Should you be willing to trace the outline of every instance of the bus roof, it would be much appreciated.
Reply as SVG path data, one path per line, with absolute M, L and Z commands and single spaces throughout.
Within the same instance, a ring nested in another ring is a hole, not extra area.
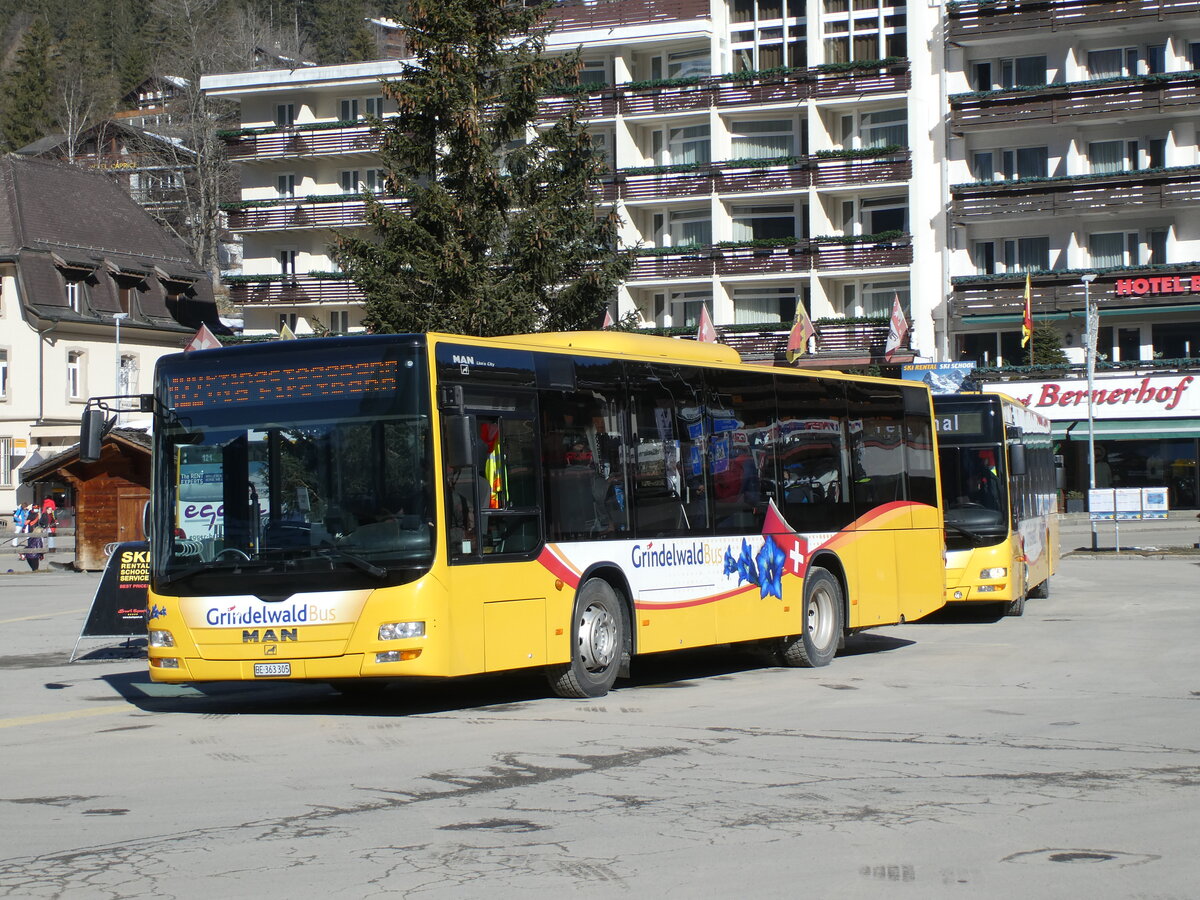
M 570 350 L 638 357 L 656 357 L 678 361 L 718 364 L 737 364 L 743 361 L 735 349 L 726 345 L 696 341 L 691 341 L 661 336 L 617 331 L 576 331 L 510 335 L 496 338 L 496 340 L 553 350 Z

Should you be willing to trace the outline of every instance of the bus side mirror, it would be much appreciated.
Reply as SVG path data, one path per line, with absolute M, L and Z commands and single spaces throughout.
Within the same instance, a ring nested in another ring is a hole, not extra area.
M 79 460 L 88 463 L 100 460 L 102 440 L 107 430 L 107 424 L 104 411 L 98 408 L 90 408 L 85 410 L 81 419 Z
M 1009 449 L 1009 462 L 1010 474 L 1017 476 L 1022 476 L 1027 473 L 1026 458 L 1026 448 L 1024 444 L 1012 444 Z
M 443 416 L 444 428 L 444 464 L 451 468 L 461 468 L 474 466 L 473 450 L 474 438 L 471 417 L 464 415 Z

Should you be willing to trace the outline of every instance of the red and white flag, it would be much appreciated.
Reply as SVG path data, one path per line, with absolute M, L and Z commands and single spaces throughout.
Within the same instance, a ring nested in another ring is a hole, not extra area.
M 905 318 L 897 292 L 894 296 L 893 307 L 887 341 L 885 346 L 884 359 L 890 362 L 894 354 L 900 347 L 909 329 L 908 322 Z
M 606 309 L 604 318 L 601 328 L 606 329 L 611 328 L 615 323 L 612 315 L 611 310 Z
M 183 351 L 188 352 L 199 350 L 203 350 L 220 348 L 222 346 L 219 340 L 212 333 L 205 324 L 202 324 L 195 335 L 185 347 Z
M 704 342 L 717 342 L 717 333 L 708 312 L 706 304 L 703 304 L 700 320 L 697 332 L 697 341 Z

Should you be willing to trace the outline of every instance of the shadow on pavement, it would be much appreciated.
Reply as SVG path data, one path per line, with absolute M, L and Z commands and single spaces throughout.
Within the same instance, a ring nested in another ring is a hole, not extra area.
M 145 712 L 214 715 L 239 714 L 300 715 L 421 715 L 469 710 L 511 711 L 553 697 L 541 672 L 534 670 L 446 679 L 408 678 L 386 682 L 355 681 L 336 686 L 326 683 L 277 681 L 251 682 L 218 682 L 178 685 L 154 683 L 143 669 L 105 675 L 102 679 L 126 701 Z M 734 677 L 750 671 L 779 668 L 761 649 L 738 645 L 648 655 L 634 660 L 631 677 L 619 680 L 609 700 L 641 690 L 681 689 L 696 686 L 705 679 Z M 852 656 L 892 651 L 915 642 L 877 634 L 852 635 L 838 656 Z M 604 697 L 597 701 L 564 701 L 570 703 L 606 702 Z
M 1006 618 L 999 604 L 965 604 L 963 605 L 948 605 L 939 610 L 909 624 L 916 625 L 948 625 L 994 623 Z

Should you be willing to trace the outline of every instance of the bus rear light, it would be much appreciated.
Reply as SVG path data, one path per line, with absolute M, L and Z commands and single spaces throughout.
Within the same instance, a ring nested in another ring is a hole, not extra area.
M 1003 567 L 982 569 L 979 576 L 982 579 L 990 579 L 1003 578 L 1007 576 L 1007 568 Z
M 164 630 L 150 630 L 148 633 L 148 644 L 152 647 L 173 647 L 175 644 L 171 632 Z
M 168 669 L 179 669 L 179 660 L 176 658 L 156 658 L 150 657 L 149 662 L 150 666 Z
M 392 640 L 425 637 L 425 621 L 411 621 L 407 622 L 387 623 L 380 626 L 378 634 L 379 640 Z
M 376 653 L 375 658 L 376 664 L 404 661 L 415 659 L 421 655 L 421 649 L 410 649 L 408 650 L 396 650 Z

